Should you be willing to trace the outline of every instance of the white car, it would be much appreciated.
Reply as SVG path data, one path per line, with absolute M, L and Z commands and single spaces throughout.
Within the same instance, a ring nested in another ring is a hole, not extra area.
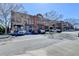
M 52 29 L 52 32 L 56 32 L 56 29 Z
M 61 32 L 61 30 L 59 29 L 52 29 L 49 31 L 54 32 Z
M 45 30 L 41 29 L 40 28 L 40 33 L 44 34 L 45 32 Z
M 59 29 L 55 29 L 57 30 L 55 31 L 60 33 L 62 31 Z

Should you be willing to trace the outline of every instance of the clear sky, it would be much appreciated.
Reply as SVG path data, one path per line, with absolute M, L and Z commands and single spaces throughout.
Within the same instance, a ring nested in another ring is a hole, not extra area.
M 61 4 L 57 3 L 27 3 L 23 4 L 23 5 L 25 9 L 29 14 L 34 14 L 32 15 L 39 13 L 43 14 L 52 10 L 55 10 L 59 13 L 65 16 L 63 17 L 66 18 L 75 18 L 79 19 L 79 4 L 77 3 L 59 3 Z

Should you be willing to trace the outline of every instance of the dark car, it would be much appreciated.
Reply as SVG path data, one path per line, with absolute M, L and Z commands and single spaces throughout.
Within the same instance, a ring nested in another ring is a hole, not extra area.
M 36 31 L 32 30 L 32 34 L 39 34 L 39 31 L 37 29 Z

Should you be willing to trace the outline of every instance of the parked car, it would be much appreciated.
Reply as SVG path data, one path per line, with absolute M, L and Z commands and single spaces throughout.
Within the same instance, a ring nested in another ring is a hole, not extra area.
M 40 29 L 40 34 L 45 34 L 45 30 L 44 29 Z
M 56 29 L 51 29 L 51 32 L 56 32 Z
M 49 32 L 49 29 L 45 29 L 46 32 Z
M 56 32 L 56 29 L 51 29 L 48 31 L 52 32 Z
M 56 29 L 56 32 L 61 33 L 62 31 L 60 29 Z
M 32 30 L 32 34 L 39 34 L 39 31 L 38 30 L 34 31 L 36 30 Z
M 27 35 L 32 34 L 32 32 L 26 31 L 25 35 L 26 34 Z
M 50 32 L 56 32 L 60 33 L 62 31 L 59 29 L 50 29 Z
M 33 29 L 32 34 L 45 34 L 45 30 L 41 29 L 39 29 L 35 31 Z
M 16 31 L 12 33 L 10 33 L 10 35 L 15 36 L 20 36 L 25 35 L 26 31 Z

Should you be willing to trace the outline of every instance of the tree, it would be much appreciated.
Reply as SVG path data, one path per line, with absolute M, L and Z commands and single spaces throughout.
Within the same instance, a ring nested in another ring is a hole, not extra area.
M 62 20 L 63 16 L 63 15 L 58 13 L 57 11 L 53 10 L 52 11 L 45 13 L 44 17 L 45 15 L 45 19 L 46 18 L 50 20 L 58 21 Z M 51 38 L 54 38 L 53 34 L 55 33 L 53 32 L 49 32 Z M 51 31 L 50 27 L 49 26 L 49 31 Z M 62 25 L 61 26 L 62 28 Z M 55 28 L 55 27 L 54 26 L 54 28 Z
M 79 25 L 78 21 L 79 19 L 69 18 L 68 19 L 64 19 L 64 21 L 71 23 L 74 27 L 74 29 L 77 25 L 78 27 Z
M 54 20 L 59 20 L 63 18 L 63 15 L 58 13 L 58 12 L 53 10 L 51 11 L 44 14 L 46 15 L 44 15 L 47 19 Z
M 4 3 L 0 3 L 0 19 L 5 23 L 3 23 L 5 27 L 5 34 L 7 34 L 7 27 L 8 27 L 10 23 L 10 18 L 11 20 L 10 16 L 11 18 L 11 12 L 12 10 L 17 11 L 18 11 L 18 12 L 23 10 L 23 6 L 20 4 L 16 4 Z
M 3 34 L 5 31 L 4 27 L 0 24 L 0 34 Z

